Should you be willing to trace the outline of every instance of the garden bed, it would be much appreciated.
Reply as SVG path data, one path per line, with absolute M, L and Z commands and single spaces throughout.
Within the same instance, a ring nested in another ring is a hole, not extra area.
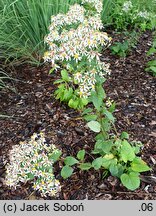
M 129 191 L 123 187 L 115 177 L 109 176 L 103 179 L 100 171 L 91 170 L 90 172 L 75 170 L 74 175 L 65 181 L 60 175 L 60 170 L 63 162 L 56 163 L 55 175 L 60 181 L 62 186 L 62 190 L 56 199 L 113 199 L 156 199 L 156 179 L 155 175 L 156 167 L 156 147 L 155 143 L 156 133 L 155 129 L 156 123 L 155 110 L 156 112 L 155 93 L 156 81 L 154 77 L 144 71 L 144 68 L 147 61 L 146 52 L 149 48 L 151 44 L 152 38 L 151 32 L 145 32 L 140 38 L 136 48 L 127 58 L 119 58 L 113 55 L 107 50 L 102 57 L 106 62 L 111 63 L 112 74 L 104 84 L 107 95 L 116 102 L 117 108 L 115 114 L 117 120 L 116 126 L 119 131 L 128 131 L 132 140 L 141 141 L 144 145 L 141 156 L 151 167 L 153 171 L 142 174 L 142 180 L 140 188 L 133 192 Z M 31 181 L 14 191 L 3 185 L 3 179 L 5 175 L 5 164 L 8 159 L 8 151 L 14 145 L 29 138 L 35 132 L 44 131 L 48 143 L 54 144 L 63 151 L 63 156 L 71 155 L 75 155 L 80 149 L 84 148 L 87 153 L 87 160 L 93 159 L 90 153 L 94 146 L 94 134 L 85 127 L 85 123 L 80 117 L 79 113 L 61 104 L 54 98 L 53 93 L 56 87 L 52 84 L 57 78 L 58 74 L 54 73 L 51 75 L 47 74 L 50 68 L 46 67 L 34 68 L 28 65 L 24 65 L 16 68 L 12 75 L 18 80 L 14 82 L 17 93 L 9 92 L 1 92 L 0 99 L 0 112 L 11 117 L 0 120 L 0 176 L 0 199 L 42 199 L 39 194 L 32 193 Z M 4 157 L 4 163 L 1 161 Z

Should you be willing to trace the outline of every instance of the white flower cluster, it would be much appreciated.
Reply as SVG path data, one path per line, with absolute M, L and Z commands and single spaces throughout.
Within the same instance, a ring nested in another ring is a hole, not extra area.
M 150 15 L 147 11 L 140 11 L 137 15 L 138 17 L 146 19 L 149 19 Z
M 76 63 L 81 60 L 85 55 L 89 60 L 91 59 L 98 58 L 98 53 L 93 50 L 96 49 L 100 46 L 105 46 L 110 43 L 111 39 L 105 32 L 99 32 L 99 30 L 103 27 L 102 22 L 99 16 L 95 15 L 96 16 L 91 16 L 86 19 L 86 17 L 83 21 L 76 29 L 72 28 L 70 30 L 66 30 L 66 29 L 62 27 L 62 29 L 61 34 L 59 28 L 56 23 L 60 20 L 56 18 L 56 22 L 55 24 L 53 20 L 52 26 L 57 26 L 56 28 L 50 27 L 50 31 L 49 35 L 45 38 L 45 42 L 49 45 L 49 51 L 45 53 L 44 57 L 44 61 L 48 61 L 52 63 L 52 67 L 53 67 L 57 68 L 58 66 L 55 62 L 75 60 L 77 62 Z M 68 14 L 67 15 L 63 17 L 62 18 L 62 23 L 64 23 L 64 18 L 66 21 L 66 17 Z M 69 13 L 70 11 L 71 13 L 71 7 L 70 9 Z M 77 17 L 81 17 L 81 14 L 80 16 Z M 68 24 L 67 21 L 66 24 Z
M 127 1 L 125 2 L 124 3 L 122 9 L 123 11 L 127 13 L 128 12 L 132 9 L 133 6 L 131 1 Z
M 90 4 L 96 9 L 97 13 L 101 14 L 99 13 L 101 13 L 103 9 L 103 5 L 102 0 L 82 0 L 82 4 L 89 3 Z
M 44 56 L 44 61 L 52 62 L 52 67 L 56 69 L 59 68 L 58 62 L 66 65 L 70 62 L 74 62 L 78 65 L 82 61 L 95 62 L 96 68 L 95 70 L 97 74 L 103 76 L 103 72 L 100 72 L 105 70 L 105 73 L 110 73 L 109 67 L 105 63 L 101 62 L 99 57 L 100 55 L 98 51 L 101 47 L 109 45 L 111 40 L 108 36 L 106 32 L 99 32 L 103 27 L 101 19 L 99 14 L 102 9 L 102 1 L 88 0 L 83 0 L 82 5 L 86 3 L 90 3 L 95 7 L 98 12 L 91 16 L 86 15 L 86 11 L 84 7 L 77 4 L 70 7 L 67 14 L 60 14 L 53 16 L 51 20 L 52 22 L 49 28 L 50 32 L 46 38 L 45 36 L 45 41 L 48 45 L 49 49 Z M 96 81 L 94 76 L 88 72 L 93 70 L 89 68 L 85 73 L 81 74 L 75 74 L 75 80 L 77 80 L 80 85 L 80 91 L 79 93 L 81 97 L 85 97 L 89 96 L 91 88 L 94 91 L 94 86 Z M 79 80 L 78 76 L 85 76 Z
M 45 138 L 43 133 L 38 134 L 34 133 L 29 142 L 24 141 L 19 143 L 21 144 L 13 146 L 12 150 L 10 150 L 9 155 L 10 162 L 6 165 L 6 175 L 5 184 L 11 187 L 13 186 L 15 188 L 20 185 L 20 182 L 26 183 L 29 180 L 34 180 L 33 187 L 34 190 L 39 190 L 42 196 L 54 196 L 60 189 L 60 185 L 59 181 L 55 179 L 55 177 L 53 173 L 53 160 L 49 159 L 48 157 L 48 153 L 56 152 L 58 151 L 54 145 L 50 146 L 47 146 Z
M 96 79 L 96 75 L 99 75 L 103 79 L 107 72 L 107 74 L 110 74 L 110 71 L 109 66 L 111 65 L 101 62 L 100 62 L 98 66 L 99 66 L 99 72 L 94 68 L 87 72 L 83 73 L 77 72 L 78 73 L 74 74 L 74 78 L 77 82 L 79 85 L 79 93 L 80 97 L 87 98 L 91 95 L 91 91 L 94 91 L 95 89 Z

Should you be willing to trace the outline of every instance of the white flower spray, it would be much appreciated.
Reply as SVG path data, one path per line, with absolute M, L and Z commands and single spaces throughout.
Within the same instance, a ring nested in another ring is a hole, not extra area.
M 37 134 L 35 132 L 29 141 L 20 142 L 20 144 L 18 145 L 14 145 L 10 151 L 9 154 L 9 162 L 6 166 L 6 173 L 5 184 L 11 187 L 15 188 L 19 186 L 21 182 L 25 183 L 29 180 L 33 180 L 33 189 L 36 190 L 40 191 L 41 195 L 44 196 L 55 196 L 60 190 L 61 189 L 59 181 L 55 179 L 55 177 L 53 173 L 53 167 L 54 161 L 48 156 L 55 153 L 59 150 L 53 145 L 47 145 L 46 142 L 45 138 L 43 133 Z
M 110 74 L 109 65 L 104 63 L 100 61 L 100 54 L 98 51 L 99 47 L 109 46 L 111 39 L 106 32 L 99 31 L 103 28 L 102 20 L 101 22 L 100 14 L 102 10 L 102 1 L 100 0 L 97 1 L 93 0 L 82 0 L 82 6 L 77 4 L 70 6 L 69 10 L 67 14 L 60 14 L 51 17 L 51 24 L 49 28 L 49 34 L 45 37 L 45 41 L 48 45 L 49 49 L 44 56 L 44 61 L 51 62 L 53 68 L 58 69 L 61 62 L 67 65 L 70 61 L 74 62 L 78 65 L 81 61 L 95 62 L 95 66 L 88 68 L 86 72 L 79 71 L 74 74 L 74 78 L 79 86 L 79 93 L 80 97 L 87 98 L 95 88 L 96 79 L 95 75 L 99 75 L 103 77 L 106 73 Z M 85 9 L 85 4 L 90 4 L 96 11 L 93 16 L 89 14 L 88 10 Z

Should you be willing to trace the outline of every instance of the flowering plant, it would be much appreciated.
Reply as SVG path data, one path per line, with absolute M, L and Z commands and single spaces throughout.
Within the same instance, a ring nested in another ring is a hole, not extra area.
M 61 72 L 62 78 L 54 83 L 61 83 L 58 87 L 58 91 L 56 91 L 57 98 L 63 101 L 67 101 L 69 106 L 73 108 L 81 108 L 87 104 L 87 100 L 83 100 L 84 98 L 87 99 L 91 92 L 95 87 L 96 79 L 96 75 L 104 77 L 106 73 L 110 73 L 109 65 L 100 61 L 100 53 L 103 47 L 109 46 L 111 39 L 106 32 L 99 31 L 103 28 L 102 22 L 100 17 L 100 13 L 102 10 L 102 1 L 83 0 L 81 5 L 76 4 L 71 6 L 67 14 L 59 14 L 51 17 L 51 24 L 49 28 L 50 33 L 45 37 L 45 41 L 49 47 L 49 51 L 45 52 L 44 59 L 46 61 L 51 62 L 53 68 L 56 69 L 60 68 L 64 70 Z
M 85 163 L 85 150 L 83 149 L 78 152 L 75 158 L 71 156 L 67 156 L 64 160 L 64 165 L 61 170 L 61 176 L 65 179 L 72 175 L 74 170 L 72 166 L 77 164 L 81 170 L 89 170 L 91 167 L 97 170 L 102 168 L 105 172 L 109 172 L 120 179 L 124 186 L 131 190 L 134 190 L 139 187 L 140 183 L 139 172 L 151 170 L 142 159 L 136 156 L 139 151 L 139 145 L 134 146 L 127 141 L 129 137 L 127 133 L 123 133 L 119 137 L 114 124 L 115 119 L 112 113 L 114 112 L 115 106 L 110 99 L 106 101 L 106 96 L 103 87 L 104 78 L 106 73 L 110 73 L 109 65 L 100 61 L 100 53 L 103 46 L 108 46 L 111 40 L 105 32 L 99 32 L 102 27 L 102 23 L 100 17 L 100 13 L 102 9 L 102 0 L 97 1 L 93 0 L 82 0 L 82 6 L 76 4 L 70 7 L 69 12 L 65 15 L 59 14 L 52 18 L 52 23 L 50 27 L 50 33 L 45 39 L 49 46 L 49 51 L 45 53 L 44 60 L 51 62 L 53 69 L 61 68 L 61 79 L 56 81 L 55 83 L 59 83 L 58 89 L 55 93 L 57 98 L 62 101 L 66 101 L 70 107 L 77 108 L 82 108 L 89 102 L 93 104 L 94 108 L 85 109 L 83 113 L 85 121 L 88 121 L 87 125 L 90 129 L 98 134 L 95 138 L 96 141 L 94 149 L 92 153 L 98 156 L 91 162 Z
M 5 184 L 11 187 L 15 188 L 19 186 L 21 182 L 25 183 L 30 180 L 33 180 L 33 186 L 32 186 L 34 190 L 38 190 L 41 194 L 43 196 L 54 196 L 61 189 L 59 181 L 55 179 L 55 177 L 53 173 L 53 165 L 54 163 L 58 158 L 61 154 L 61 152 L 53 145 L 47 145 L 46 142 L 45 138 L 43 133 L 37 134 L 36 133 L 31 136 L 31 138 L 28 142 L 26 141 L 22 142 L 18 145 L 13 146 L 9 153 L 9 157 L 10 161 L 6 166 L 6 175 Z
M 125 30 L 134 27 L 138 27 L 142 30 L 151 29 L 153 28 L 153 24 L 152 23 L 155 16 L 152 12 L 148 12 L 147 10 L 140 10 L 139 4 L 138 6 L 137 3 L 135 3 L 129 0 L 130 1 L 120 2 L 120 1 L 116 3 L 116 5 L 113 10 L 112 15 L 112 26 L 113 24 L 115 28 L 119 30 L 123 29 Z

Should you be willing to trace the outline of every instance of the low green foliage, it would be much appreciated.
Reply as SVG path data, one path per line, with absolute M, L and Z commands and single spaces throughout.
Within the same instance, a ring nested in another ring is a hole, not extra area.
M 155 37 L 152 45 L 152 46 L 147 53 L 147 56 L 153 56 L 154 58 L 154 60 L 150 60 L 147 64 L 147 66 L 145 70 L 148 72 L 150 72 L 154 75 L 152 76 L 156 76 L 156 39 Z
M 114 42 L 110 48 L 110 49 L 112 52 L 112 53 L 117 55 L 121 57 L 126 57 L 132 50 L 133 49 L 135 48 L 139 38 L 140 33 L 135 31 L 135 30 L 131 32 L 125 32 L 123 33 L 124 37 L 123 42 Z
M 140 182 L 139 173 L 151 170 L 146 163 L 139 157 L 137 155 L 140 151 L 140 147 L 141 147 L 140 143 L 129 142 L 129 134 L 126 132 L 122 132 L 120 136 L 118 134 L 114 125 L 115 119 L 112 114 L 115 108 L 114 103 L 108 108 L 103 100 L 105 97 L 104 91 L 98 92 L 99 86 L 103 84 L 96 84 L 96 92 L 99 96 L 95 102 L 94 98 L 95 92 L 91 95 L 90 100 L 94 105 L 94 109 L 85 109 L 83 113 L 86 120 L 86 116 L 91 117 L 87 119 L 88 121 L 87 125 L 93 132 L 98 133 L 95 138 L 96 142 L 92 154 L 96 156 L 92 163 L 84 163 L 85 154 L 84 150 L 80 150 L 77 155 L 78 160 L 68 156 L 64 159 L 65 167 L 62 168 L 62 173 L 63 173 L 62 177 L 66 178 L 70 176 L 73 172 L 71 166 L 76 165 L 76 163 L 81 170 L 88 170 L 92 168 L 96 170 L 103 169 L 105 174 L 106 170 L 108 170 L 112 176 L 118 177 L 121 181 L 124 186 L 130 190 L 135 190 L 140 186 Z M 68 171 L 66 175 L 64 174 L 64 170 L 68 168 Z M 96 116 L 96 120 L 92 120 L 92 116 Z M 114 131 L 112 135 L 110 135 L 110 131 Z
M 88 104 L 88 100 L 84 98 L 80 98 L 78 92 L 78 90 L 74 84 L 74 79 L 72 75 L 70 77 L 69 75 L 67 71 L 68 70 L 63 69 L 62 71 L 61 69 L 61 78 L 55 81 L 54 84 L 58 84 L 57 89 L 55 92 L 56 99 L 58 99 L 62 102 L 63 102 L 67 103 L 69 107 L 74 109 L 81 110 Z

